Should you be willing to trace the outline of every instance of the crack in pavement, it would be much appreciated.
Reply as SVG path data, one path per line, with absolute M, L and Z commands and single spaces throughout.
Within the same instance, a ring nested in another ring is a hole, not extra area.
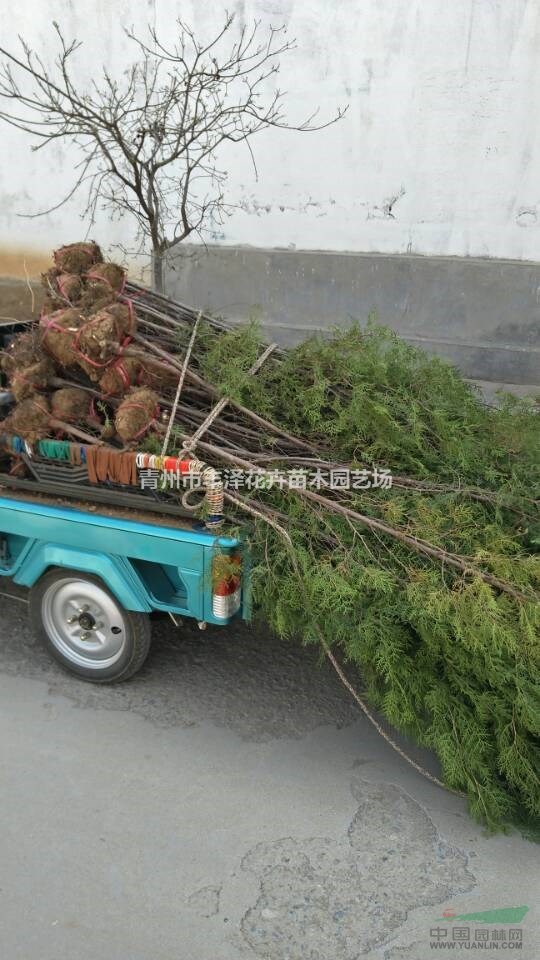
M 258 900 L 244 915 L 241 925 L 243 936 L 257 955 L 271 960 L 352 960 L 385 943 L 406 920 L 409 911 L 420 906 L 440 903 L 475 886 L 475 877 L 468 871 L 466 854 L 443 840 L 423 808 L 402 790 L 391 784 L 373 784 L 357 779 L 352 788 L 359 805 L 345 836 L 341 838 L 313 837 L 302 840 L 289 837 L 255 845 L 242 860 L 242 867 L 257 877 L 260 887 Z

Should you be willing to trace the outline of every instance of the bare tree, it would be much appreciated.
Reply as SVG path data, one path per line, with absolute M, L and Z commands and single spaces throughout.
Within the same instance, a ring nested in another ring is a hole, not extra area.
M 229 208 L 223 191 L 227 174 L 220 166 L 223 147 L 228 142 L 245 144 L 255 165 L 251 142 L 253 135 L 270 127 L 306 132 L 319 130 L 341 118 L 346 109 L 339 109 L 327 122 L 317 123 L 318 111 L 298 123 L 288 122 L 284 110 L 285 95 L 275 84 L 281 56 L 295 48 L 295 42 L 284 38 L 284 28 L 263 30 L 257 20 L 250 29 L 236 27 L 233 15 L 227 14 L 219 31 L 208 43 L 201 43 L 190 26 L 178 19 L 172 46 L 165 45 L 151 28 L 146 41 L 126 30 L 127 37 L 136 49 L 137 58 L 119 79 L 103 67 L 87 86 L 77 80 L 75 55 L 82 43 L 66 40 L 58 23 L 54 23 L 59 49 L 51 70 L 46 67 L 44 59 L 20 38 L 21 50 L 19 57 L 0 46 L 5 59 L 0 68 L 0 96 L 5 101 L 0 118 L 37 138 L 33 151 L 63 139 L 77 145 L 81 155 L 74 184 L 60 202 L 42 214 L 56 210 L 82 188 L 86 194 L 84 213 L 92 227 L 98 209 L 106 207 L 115 215 L 134 217 L 139 249 L 152 249 L 154 287 L 163 289 L 163 262 L 171 246 L 195 234 L 202 238 L 203 227 L 222 222 Z

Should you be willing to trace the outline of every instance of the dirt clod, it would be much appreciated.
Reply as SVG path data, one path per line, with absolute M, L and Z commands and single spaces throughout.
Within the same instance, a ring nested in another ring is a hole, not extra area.
M 55 265 L 62 272 L 82 274 L 86 272 L 95 264 L 103 262 L 103 257 L 100 249 L 98 245 L 91 241 L 89 242 L 80 242 L 64 245 L 53 253 Z
M 118 408 L 115 419 L 116 430 L 120 438 L 125 442 L 130 442 L 143 436 L 153 423 L 159 412 L 158 398 L 155 392 L 145 387 L 131 390 Z

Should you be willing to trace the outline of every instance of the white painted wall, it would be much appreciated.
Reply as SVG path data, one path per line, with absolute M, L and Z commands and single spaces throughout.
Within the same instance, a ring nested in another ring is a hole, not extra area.
M 248 153 L 232 149 L 222 158 L 229 172 L 229 199 L 239 207 L 223 228 L 208 237 L 215 242 L 303 248 L 540 259 L 540 149 L 538 117 L 540 98 L 540 2 L 534 0 L 246 0 L 227 1 L 242 20 L 257 17 L 271 24 L 286 23 L 289 36 L 298 38 L 299 49 L 284 59 L 281 83 L 290 93 L 290 118 L 299 120 L 319 104 L 323 116 L 349 101 L 348 116 L 329 130 L 306 135 L 275 131 L 263 133 L 255 144 L 259 175 L 256 181 Z M 52 19 L 59 20 L 67 33 L 86 40 L 80 59 L 83 78 L 102 62 L 115 71 L 127 62 L 128 48 L 120 24 L 143 26 L 150 20 L 169 35 L 178 9 L 204 33 L 220 20 L 221 4 L 204 0 L 152 0 L 136 5 L 126 0 L 98 0 L 89 6 L 81 0 L 18 0 L 17 5 L 2 0 L 2 44 L 14 49 L 18 34 L 52 55 Z M 0 172 L 0 246 L 46 249 L 84 234 L 76 202 L 41 220 L 23 220 L 17 214 L 48 207 L 73 179 L 73 154 L 61 146 L 32 155 L 27 136 L 1 125 L 2 161 Z M 104 213 L 93 233 L 99 241 L 130 241 L 130 223 L 109 224 Z

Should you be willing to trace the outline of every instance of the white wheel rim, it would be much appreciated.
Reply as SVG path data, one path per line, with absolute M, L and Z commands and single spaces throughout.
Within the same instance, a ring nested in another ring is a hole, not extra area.
M 117 662 L 123 654 L 127 640 L 127 627 L 124 611 L 110 595 L 98 585 L 89 581 L 67 578 L 56 581 L 48 587 L 43 596 L 41 614 L 44 628 L 51 642 L 63 657 L 73 665 L 96 670 L 106 670 Z

